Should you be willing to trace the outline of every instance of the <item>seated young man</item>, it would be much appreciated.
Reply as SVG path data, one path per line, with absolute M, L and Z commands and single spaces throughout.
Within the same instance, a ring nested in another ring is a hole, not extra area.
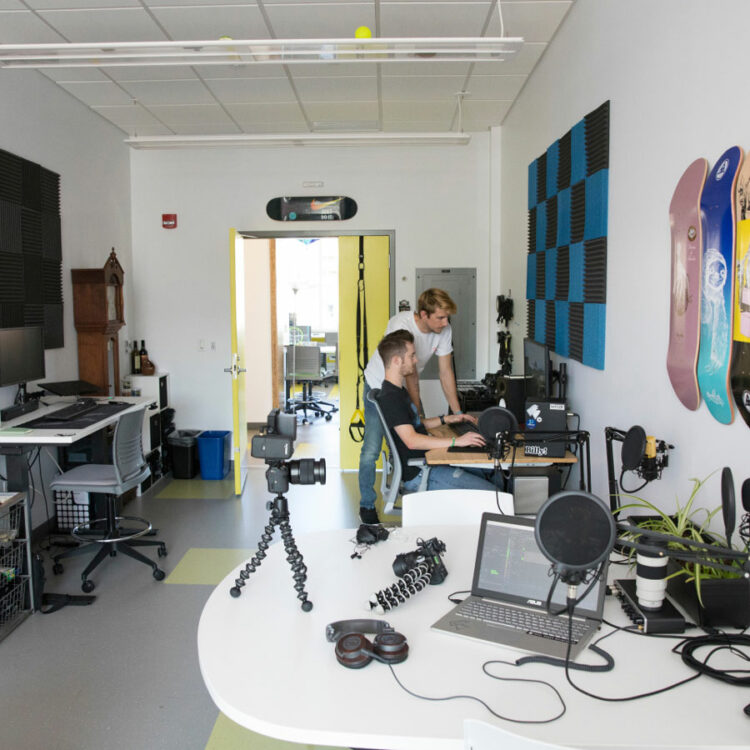
M 416 369 L 416 358 L 413 335 L 407 330 L 398 330 L 385 336 L 378 345 L 378 350 L 385 367 L 385 376 L 378 401 L 389 429 L 394 437 L 402 465 L 402 483 L 407 492 L 419 490 L 423 468 L 408 465 L 408 459 L 424 457 L 426 451 L 435 448 L 446 448 L 452 446 L 482 446 L 485 441 L 479 433 L 471 431 L 454 438 L 435 437 L 428 434 L 427 429 L 443 424 L 452 424 L 472 419 L 466 415 L 452 414 L 420 420 L 416 408 L 403 384 L 404 379 Z M 502 474 L 498 475 L 497 486 L 487 479 L 487 474 L 484 470 L 443 465 L 431 466 L 427 484 L 427 490 L 446 489 L 475 489 L 493 490 L 504 487 Z

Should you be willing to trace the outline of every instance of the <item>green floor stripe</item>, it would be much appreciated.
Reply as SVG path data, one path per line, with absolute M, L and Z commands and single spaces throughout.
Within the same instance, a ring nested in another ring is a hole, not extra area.
M 185 554 L 164 582 L 170 584 L 188 584 L 217 585 L 237 566 L 252 555 L 253 550 L 245 549 L 191 548 Z
M 325 747 L 314 745 L 292 743 L 267 737 L 244 728 L 229 719 L 220 712 L 206 746 L 206 750 L 342 750 L 339 748 Z
M 234 496 L 234 480 L 230 474 L 229 478 L 221 480 L 203 480 L 199 478 L 187 480 L 183 479 L 173 479 L 155 496 L 160 499 L 226 499 Z

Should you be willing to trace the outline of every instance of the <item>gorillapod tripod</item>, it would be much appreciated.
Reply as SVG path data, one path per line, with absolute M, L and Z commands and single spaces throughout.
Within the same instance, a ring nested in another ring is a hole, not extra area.
M 307 575 L 307 568 L 297 547 L 289 521 L 289 513 L 287 499 L 280 491 L 275 499 L 267 503 L 267 507 L 271 512 L 268 522 L 258 543 L 258 550 L 239 575 L 230 591 L 231 596 L 236 598 L 241 595 L 241 591 L 250 575 L 259 567 L 266 555 L 266 551 L 275 531 L 276 526 L 279 527 L 289 563 L 293 573 L 294 587 L 301 602 L 301 609 L 306 612 L 313 608 L 313 604 L 309 601 L 305 586 Z

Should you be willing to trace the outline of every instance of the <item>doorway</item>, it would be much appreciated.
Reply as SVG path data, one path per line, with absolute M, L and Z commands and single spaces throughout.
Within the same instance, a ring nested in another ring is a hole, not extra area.
M 373 352 L 394 309 L 395 261 L 395 237 L 393 231 L 371 231 L 348 236 L 328 230 L 319 232 L 239 232 L 245 242 L 245 264 L 247 280 L 245 284 L 247 389 L 246 394 L 246 424 L 251 431 L 263 424 L 270 409 L 290 407 L 288 399 L 303 399 L 311 395 L 338 408 L 338 412 L 325 407 L 321 416 L 308 412 L 306 425 L 304 410 L 298 410 L 298 435 L 294 457 L 318 457 L 323 453 L 330 467 L 356 471 L 360 445 L 351 439 L 348 426 L 356 405 L 357 360 L 355 323 L 360 235 L 365 249 L 369 354 Z M 299 369 L 298 354 L 309 355 L 314 348 L 319 348 L 320 375 L 315 383 L 313 378 L 285 377 L 291 372 L 294 376 Z

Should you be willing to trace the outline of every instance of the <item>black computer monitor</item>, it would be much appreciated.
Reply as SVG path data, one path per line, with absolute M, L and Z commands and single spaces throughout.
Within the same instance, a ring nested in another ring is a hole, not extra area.
M 22 385 L 28 382 L 43 379 L 45 375 L 44 336 L 42 326 L 8 328 L 0 329 L 0 386 Z
M 524 372 L 526 384 L 526 399 L 532 399 L 549 400 L 552 395 L 552 372 L 548 346 L 529 338 L 524 338 Z

